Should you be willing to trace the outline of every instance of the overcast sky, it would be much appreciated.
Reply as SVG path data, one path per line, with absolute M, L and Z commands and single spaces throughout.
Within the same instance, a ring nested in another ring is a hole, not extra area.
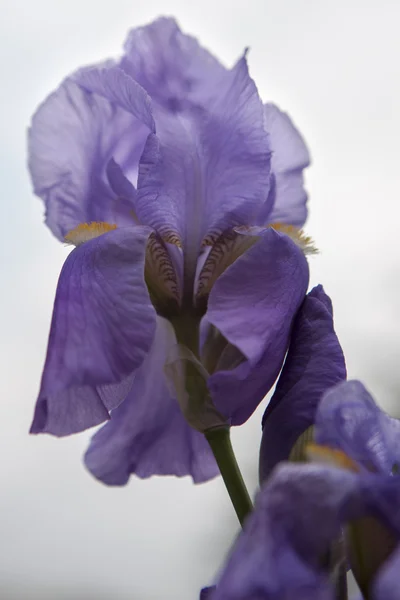
M 68 251 L 44 227 L 42 203 L 32 193 L 26 167 L 25 131 L 36 105 L 74 68 L 119 54 L 128 28 L 146 23 L 162 13 L 176 16 L 184 30 L 195 35 L 229 66 L 250 45 L 249 65 L 264 100 L 271 100 L 290 113 L 308 142 L 314 161 L 306 176 L 310 199 L 310 218 L 306 227 L 322 253 L 311 260 L 312 284 L 323 283 L 334 302 L 337 329 L 346 354 L 349 376 L 361 378 L 383 406 L 400 416 L 399 336 L 399 283 L 400 119 L 399 38 L 400 4 L 397 0 L 246 0 L 158 1 L 44 0 L 0 0 L 1 88 L 0 98 L 1 252 L 1 329 L 0 348 L 2 417 L 0 421 L 1 490 L 0 497 L 0 597 L 5 600 L 197 600 L 200 587 L 211 582 L 238 528 L 220 479 L 196 488 L 189 480 L 161 479 L 142 481 L 133 478 L 125 489 L 106 488 L 90 477 L 80 461 L 91 432 L 65 439 L 27 436 L 41 374 L 57 278 Z M 261 410 L 233 438 L 249 488 L 255 491 Z

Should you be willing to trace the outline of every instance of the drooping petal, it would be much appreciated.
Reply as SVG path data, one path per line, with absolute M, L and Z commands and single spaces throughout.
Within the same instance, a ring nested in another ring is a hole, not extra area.
M 174 19 L 165 17 L 158 19 L 146 26 L 133 29 L 129 34 L 125 44 L 125 55 L 119 65 L 149 93 L 153 100 L 173 112 L 181 111 L 189 103 L 202 104 L 217 93 L 218 82 L 226 73 L 226 69 L 206 50 L 200 46 L 195 38 L 182 33 Z
M 388 474 L 397 471 L 400 463 L 400 421 L 391 417 L 379 408 L 361 382 L 357 381 L 348 381 L 337 386 L 327 392 L 319 405 L 316 417 L 315 438 L 318 443 L 341 449 L 355 461 L 366 469 Z
M 264 481 L 278 461 L 288 460 L 291 449 L 300 435 L 314 423 L 317 407 L 324 393 L 331 387 L 346 378 L 344 356 L 333 326 L 332 305 L 330 299 L 325 293 L 322 286 L 316 286 L 306 297 L 295 319 L 288 354 L 273 396 L 265 412 L 263 419 L 263 435 L 260 453 L 260 481 Z
M 232 70 L 228 72 L 218 89 L 218 97 L 203 106 L 189 108 L 178 115 L 159 110 L 155 113 L 157 134 L 149 136 L 141 161 L 138 182 L 137 212 L 141 222 L 151 226 L 165 236 L 173 234 L 183 243 L 185 253 L 197 260 L 201 242 L 205 236 L 213 236 L 230 227 L 249 222 L 256 214 L 267 197 L 269 180 L 269 154 L 268 137 L 263 128 L 261 103 L 254 83 L 249 76 L 245 58 L 242 58 Z
M 261 490 L 257 499 L 254 511 L 248 518 L 218 582 L 216 590 L 212 595 L 212 600 L 279 600 L 283 598 L 290 600 L 331 600 L 335 597 L 328 570 L 324 565 L 323 559 L 327 554 L 332 543 L 339 536 L 341 525 L 369 514 L 389 524 L 395 533 L 399 536 L 400 514 L 397 508 L 400 497 L 400 488 L 394 480 L 372 475 L 362 476 L 345 470 L 317 465 L 304 465 L 284 464 L 277 468 L 269 481 Z
M 257 243 L 231 265 L 216 281 L 209 296 L 207 318 L 222 334 L 232 344 L 248 359 L 232 371 L 217 371 L 209 378 L 208 385 L 217 409 L 235 425 L 240 424 L 247 420 L 274 382 L 281 368 L 287 348 L 294 317 L 306 293 L 309 276 L 307 261 L 301 251 L 290 238 L 271 229 L 266 231 Z M 252 387 L 256 393 L 249 393 Z
M 399 581 L 400 559 L 400 546 L 398 546 L 391 556 L 387 559 L 384 565 L 379 570 L 374 582 L 372 584 L 372 593 L 371 597 L 375 600 L 398 600 L 399 596 Z
M 155 314 L 144 280 L 144 256 L 150 230 L 144 227 L 116 229 L 84 243 L 73 250 L 66 260 L 60 276 L 55 301 L 47 355 L 31 433 L 45 432 L 60 436 L 80 431 L 108 419 L 108 411 L 116 407 L 126 397 L 132 382 L 132 374 L 143 362 L 151 346 L 155 329 Z
M 125 210 L 120 211 L 120 199 L 109 184 L 106 169 L 112 157 L 126 173 L 137 173 L 138 161 L 148 134 L 151 118 L 148 114 L 149 102 L 147 95 L 136 83 L 130 89 L 114 76 L 115 85 L 120 84 L 120 95 L 136 109 L 130 113 L 122 108 L 123 103 L 112 102 L 83 88 L 74 81 L 73 77 L 65 80 L 58 89 L 47 98 L 34 115 L 29 133 L 29 165 L 35 193 L 44 200 L 46 211 L 46 223 L 54 234 L 62 241 L 66 233 L 82 222 L 105 221 L 121 224 L 133 224 L 132 218 L 127 218 Z M 124 198 L 124 202 L 130 202 L 131 198 Z
M 205 481 L 217 475 L 218 469 L 204 436 L 194 430 L 185 422 L 176 400 L 170 396 L 163 369 L 169 349 L 176 341 L 171 325 L 158 316 L 157 329 L 152 347 L 141 367 L 136 373 L 132 388 L 126 400 L 111 413 L 111 420 L 94 435 L 85 457 L 86 465 L 96 478 L 109 485 L 125 485 L 132 473 L 144 479 L 153 475 L 173 475 L 180 476 L 191 475 L 195 482 Z
M 259 216 L 259 224 L 264 225 L 267 221 L 271 223 L 280 222 L 302 227 L 307 217 L 307 194 L 304 188 L 303 171 L 310 163 L 310 156 L 303 139 L 287 114 L 281 111 L 274 104 L 266 104 L 264 108 L 265 126 L 269 134 L 272 153 L 271 166 L 273 181 L 269 197 Z

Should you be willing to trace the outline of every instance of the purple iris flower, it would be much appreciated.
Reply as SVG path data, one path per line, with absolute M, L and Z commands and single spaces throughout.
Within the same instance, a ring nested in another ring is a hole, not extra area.
M 315 421 L 315 439 L 320 445 L 310 447 L 310 456 L 326 464 L 297 464 L 283 463 L 276 468 L 259 493 L 254 512 L 248 518 L 215 588 L 204 590 L 203 597 L 213 600 L 330 600 L 336 598 L 329 570 L 323 560 L 344 525 L 358 535 L 357 551 L 362 553 L 361 558 L 350 551 L 348 558 L 366 597 L 376 600 L 397 600 L 399 596 L 398 574 L 400 566 L 400 480 L 397 473 L 400 456 L 400 422 L 380 410 L 360 382 L 350 381 L 339 384 L 325 394 L 318 408 Z
M 297 440 L 314 422 L 318 405 L 324 393 L 330 388 L 346 378 L 346 371 L 344 355 L 334 329 L 332 303 L 321 286 L 316 286 L 306 297 L 294 321 L 289 351 L 275 390 L 270 402 L 267 407 L 262 420 L 263 434 L 260 452 L 260 482 L 264 481 L 278 462 L 289 459 L 290 452 Z
M 58 238 L 77 246 L 67 258 L 58 283 L 46 361 L 31 431 L 63 436 L 109 421 L 94 437 L 84 460 L 93 474 L 107 484 L 124 485 L 132 472 L 143 478 L 156 474 L 191 475 L 196 482 L 207 480 L 218 472 L 202 431 L 221 424 L 238 425 L 247 420 L 276 379 L 284 359 L 294 316 L 306 293 L 309 274 L 304 252 L 313 248 L 299 229 L 306 219 L 306 199 L 301 172 L 310 163 L 307 149 L 287 115 L 272 105 L 263 105 L 248 72 L 245 55 L 230 69 L 226 69 L 191 37 L 182 34 L 174 20 L 163 18 L 129 33 L 122 59 L 76 71 L 37 109 L 29 134 L 30 169 L 35 191 L 46 204 L 46 224 Z

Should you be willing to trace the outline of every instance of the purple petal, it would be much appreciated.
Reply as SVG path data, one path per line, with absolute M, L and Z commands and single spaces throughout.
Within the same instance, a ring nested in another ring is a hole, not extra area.
M 309 274 L 307 262 L 302 252 L 288 237 L 269 229 L 254 246 L 232 264 L 217 280 L 211 291 L 208 304 L 207 318 L 248 360 L 232 371 L 218 371 L 209 378 L 208 385 L 213 399 L 219 411 L 235 425 L 243 423 L 252 413 L 274 382 L 281 368 L 287 348 L 293 320 L 307 290 Z
M 322 286 L 316 286 L 306 297 L 295 319 L 288 354 L 273 396 L 265 412 L 263 419 L 263 436 L 260 453 L 260 481 L 264 480 L 279 461 L 288 459 L 291 449 L 300 435 L 314 423 L 317 406 L 323 395 L 328 389 L 346 377 L 344 356 L 333 326 L 332 307 L 330 299 L 324 292 Z
M 382 473 L 391 474 L 394 466 L 400 464 L 400 421 L 389 416 L 379 408 L 360 381 L 349 381 L 341 384 L 326 393 L 319 406 L 316 417 L 315 439 L 318 443 L 341 449 L 355 461 L 368 470 L 372 469 Z
M 29 133 L 29 165 L 35 193 L 43 199 L 46 209 L 46 223 L 56 236 L 63 240 L 66 233 L 82 222 L 103 221 L 120 224 L 132 224 L 132 219 L 119 211 L 120 203 L 107 180 L 106 169 L 112 156 L 125 172 L 137 173 L 138 161 L 150 129 L 136 117 L 100 96 L 84 90 L 70 79 L 66 79 L 58 89 L 47 98 L 34 115 Z M 141 112 L 139 104 L 143 102 L 142 112 L 146 112 L 146 97 L 137 97 L 137 112 Z
M 372 593 L 371 597 L 375 600 L 398 600 L 399 596 L 399 583 L 400 561 L 400 546 L 398 546 L 391 556 L 387 559 L 384 565 L 380 568 L 376 577 L 372 585 Z
M 169 348 L 177 342 L 169 322 L 159 318 L 157 330 L 152 347 L 141 367 L 137 372 L 129 395 L 121 405 L 111 413 L 111 420 L 95 434 L 85 457 L 86 465 L 96 478 L 109 485 L 125 485 L 132 473 L 144 478 L 154 475 L 173 475 L 180 476 L 191 475 L 195 483 L 203 482 L 217 475 L 218 469 L 204 436 L 189 427 L 182 416 L 176 400 L 170 397 L 167 386 L 163 369 Z
M 115 204 L 117 208 L 119 216 L 131 225 L 133 221 L 137 224 L 138 220 L 134 209 L 136 198 L 136 189 L 123 172 L 120 166 L 116 163 L 114 159 L 111 158 L 106 168 L 106 173 L 110 187 L 116 196 Z
M 304 224 L 307 216 L 307 195 L 303 185 L 303 170 L 311 163 L 308 150 L 300 134 L 287 114 L 281 111 L 274 104 L 266 104 L 264 108 L 265 122 L 265 127 L 270 136 L 270 142 L 272 151 L 271 168 L 273 175 L 273 186 L 268 199 L 259 217 L 260 224 L 281 222 L 291 224 L 300 227 Z
M 144 259 L 149 229 L 142 227 L 114 230 L 84 243 L 72 251 L 65 263 L 60 276 L 55 301 L 47 355 L 31 433 L 45 432 L 60 436 L 80 431 L 108 419 L 108 411 L 118 405 L 128 393 L 132 380 L 132 374 L 142 363 L 152 343 L 155 329 L 155 314 L 144 280 Z
M 121 167 L 116 163 L 114 159 L 110 159 L 109 163 L 107 165 L 107 176 L 110 186 L 117 196 L 121 197 L 124 199 L 131 200 L 133 205 L 136 197 L 136 189 L 132 184 L 125 176 L 122 171 Z
M 188 109 L 177 115 L 158 110 L 156 114 L 157 137 L 150 135 L 141 160 L 138 182 L 137 212 L 141 222 L 151 226 L 163 234 L 174 233 L 184 244 L 186 253 L 192 253 L 197 258 L 201 242 L 206 234 L 214 234 L 238 224 L 246 224 L 254 217 L 267 197 L 269 181 L 269 155 L 268 138 L 263 128 L 262 106 L 254 83 L 249 77 L 246 62 L 244 57 L 226 76 L 218 89 L 218 98 L 200 107 Z
M 330 542 L 338 531 L 338 523 L 322 519 L 325 514 L 317 498 L 324 497 L 324 488 L 319 485 L 319 491 L 315 484 L 315 477 L 312 481 L 315 487 L 309 488 L 309 478 L 303 476 L 299 481 L 298 471 L 291 466 L 279 470 L 268 485 L 261 490 L 256 501 L 254 512 L 249 516 L 217 584 L 217 588 L 212 600 L 277 600 L 284 597 L 290 600 L 334 600 L 333 591 L 329 583 L 328 573 L 317 567 L 318 561 L 328 548 Z M 318 539 L 312 539 L 315 525 L 309 526 L 316 521 L 321 521 L 322 527 L 318 532 Z M 318 490 L 317 494 L 310 494 L 309 489 Z M 336 496 L 342 492 L 338 489 Z
M 142 87 L 121 69 L 113 65 L 109 65 L 104 67 L 90 67 L 82 69 L 73 75 L 72 79 L 88 92 L 94 93 L 105 98 L 112 103 L 130 113 L 142 123 L 148 127 L 149 132 L 155 132 L 154 120 L 152 115 L 150 98 Z
M 321 565 L 321 560 L 341 531 L 341 525 L 369 514 L 389 524 L 397 535 L 399 534 L 400 516 L 398 505 L 400 498 L 400 487 L 393 479 L 370 475 L 364 477 L 348 471 L 317 465 L 300 465 L 286 464 L 277 468 L 269 481 L 261 490 L 257 499 L 254 511 L 249 517 L 218 582 L 213 600 L 268 600 L 285 598 L 296 600 L 330 600 L 334 598 L 334 592 L 329 580 L 329 572 Z
M 130 32 L 125 45 L 125 55 L 121 62 L 121 67 L 139 83 L 151 96 L 154 101 L 174 112 L 180 110 L 189 103 L 201 104 L 216 93 L 218 82 L 226 73 L 226 69 L 206 50 L 202 48 L 194 38 L 182 33 L 174 19 L 170 18 L 160 18 L 146 26 L 134 29 Z
M 216 586 L 210 586 L 212 587 L 207 587 L 202 589 L 200 593 L 200 600 L 210 600 L 212 599 L 212 595 L 216 588 L 214 587 Z

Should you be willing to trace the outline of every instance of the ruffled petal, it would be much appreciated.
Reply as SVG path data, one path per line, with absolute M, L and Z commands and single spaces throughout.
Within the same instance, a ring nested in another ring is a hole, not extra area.
M 120 63 L 121 67 L 139 83 L 149 93 L 153 100 L 173 112 L 181 111 L 188 103 L 201 104 L 217 93 L 218 82 L 226 73 L 226 69 L 206 50 L 200 46 L 195 38 L 182 33 L 174 19 L 165 17 L 158 19 L 146 26 L 133 29 L 129 34 L 125 44 L 125 55 Z
M 366 469 L 388 474 L 397 471 L 400 464 L 400 421 L 391 417 L 379 408 L 361 382 L 357 381 L 348 381 L 337 386 L 327 392 L 319 405 L 316 417 L 315 438 L 318 443 L 342 450 L 356 462 Z
M 108 411 L 116 407 L 126 396 L 132 383 L 132 374 L 143 362 L 151 346 L 155 330 L 156 317 L 144 279 L 144 261 L 146 245 L 150 230 L 144 227 L 115 229 L 84 243 L 73 250 L 66 260 L 59 279 L 54 308 L 45 367 L 31 431 L 33 433 L 45 432 L 60 436 L 70 434 L 100 423 L 108 418 Z
M 329 571 L 322 563 L 321 557 L 326 556 L 332 543 L 340 533 L 342 524 L 367 515 L 373 516 L 390 525 L 395 535 L 399 536 L 400 514 L 397 507 L 400 497 L 400 487 L 394 480 L 374 475 L 361 476 L 345 470 L 317 465 L 302 465 L 284 464 L 277 468 L 269 481 L 261 490 L 258 496 L 253 513 L 249 516 L 217 584 L 217 588 L 212 596 L 212 600 L 246 600 L 253 598 L 269 600 L 284 598 L 290 600 L 331 600 L 335 597 Z
M 141 222 L 154 228 L 165 236 L 175 235 L 183 244 L 185 253 L 197 260 L 201 242 L 205 236 L 212 237 L 235 225 L 249 223 L 255 216 L 267 197 L 269 181 L 269 152 L 268 137 L 263 128 L 262 106 L 254 82 L 250 79 L 245 58 L 242 58 L 232 70 L 228 72 L 219 87 L 217 98 L 201 106 L 189 108 L 181 113 L 174 114 L 159 110 L 155 114 L 157 134 L 149 136 L 140 164 L 138 183 L 137 213 Z
M 131 82 L 131 88 L 114 76 L 113 80 L 125 102 L 112 102 L 83 88 L 74 81 L 73 77 L 65 80 L 58 89 L 47 98 L 34 115 L 29 133 L 29 165 L 35 193 L 44 200 L 46 211 L 46 223 L 54 234 L 62 240 L 67 232 L 83 222 L 106 221 L 122 225 L 134 222 L 120 202 L 131 202 L 131 198 L 120 198 L 110 186 L 107 175 L 107 167 L 112 157 L 126 173 L 136 178 L 139 158 L 148 134 L 151 118 L 148 114 L 149 102 L 147 95 L 135 82 Z M 131 114 L 126 110 L 130 102 Z M 118 95 L 115 88 L 113 99 Z M 129 78 L 121 71 L 123 78 Z
M 137 372 L 130 393 L 124 402 L 111 413 L 111 420 L 94 435 L 85 457 L 85 463 L 94 476 L 108 485 L 125 485 L 132 474 L 145 478 L 155 475 L 191 476 L 196 483 L 202 482 L 218 475 L 218 468 L 204 436 L 188 426 L 181 413 L 177 401 L 170 396 L 163 369 L 169 349 L 176 341 L 171 325 L 166 321 L 158 317 L 157 329 L 152 347 L 141 367 Z
M 302 252 L 289 237 L 270 229 L 265 232 L 257 243 L 231 265 L 216 281 L 209 296 L 207 318 L 222 334 L 232 344 L 240 351 L 247 360 L 232 371 L 217 371 L 209 378 L 208 385 L 217 409 L 236 426 L 247 420 L 274 382 L 282 366 L 288 343 L 294 317 L 306 293 L 309 277 L 308 264 Z M 251 388 L 258 393 L 247 393 Z
M 270 136 L 270 141 L 272 152 L 271 167 L 273 182 L 269 197 L 259 216 L 259 224 L 279 222 L 294 225 L 301 228 L 307 218 L 307 194 L 304 188 L 303 171 L 310 163 L 309 153 L 303 139 L 287 114 L 281 111 L 274 104 L 266 104 L 264 108 L 265 126 Z
M 276 464 L 289 458 L 290 451 L 298 438 L 306 429 L 314 423 L 317 407 L 324 393 L 331 387 L 346 378 L 346 372 L 344 356 L 333 326 L 332 305 L 330 299 L 325 293 L 322 286 L 316 286 L 306 297 L 295 319 L 288 354 L 274 393 L 263 417 L 263 435 L 260 453 L 260 481 L 264 481 Z
M 105 98 L 115 105 L 120 107 L 135 117 L 148 128 L 149 132 L 155 132 L 155 127 L 151 107 L 151 102 L 150 98 L 143 88 L 133 79 L 120 68 L 109 63 L 107 66 L 97 67 L 90 67 L 82 69 L 73 75 L 72 79 L 88 92 L 94 93 Z

